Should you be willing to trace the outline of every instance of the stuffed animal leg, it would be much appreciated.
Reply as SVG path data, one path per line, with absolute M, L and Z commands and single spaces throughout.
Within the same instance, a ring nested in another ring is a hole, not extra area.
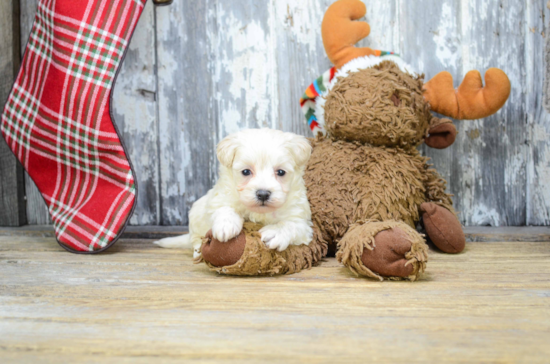
M 422 203 L 419 210 L 426 233 L 432 242 L 442 251 L 446 253 L 458 253 L 462 252 L 465 246 L 465 236 L 461 225 L 452 206 L 451 196 L 445 193 L 446 183 L 435 169 L 426 170 L 427 180 L 425 184 L 426 190 L 427 201 Z
M 432 202 L 422 203 L 420 208 L 423 220 L 423 224 L 427 234 L 432 242 L 442 251 L 446 253 L 458 253 L 462 252 L 465 246 L 465 236 L 461 224 L 454 213 L 441 205 Z
M 313 242 L 308 245 L 291 245 L 282 252 L 267 248 L 261 240 L 260 228 L 263 226 L 245 221 L 242 232 L 235 238 L 225 243 L 220 242 L 212 237 L 211 231 L 208 232 L 201 247 L 201 255 L 194 263 L 205 262 L 210 269 L 221 274 L 241 276 L 273 275 L 282 274 L 292 274 L 311 267 L 325 256 L 327 251 L 327 246 L 319 243 Z
M 420 234 L 404 222 L 390 220 L 381 222 L 368 222 L 352 226 L 339 242 L 338 246 L 337 259 L 356 274 L 381 280 L 385 277 L 392 279 L 408 279 L 414 281 L 424 271 L 427 260 L 428 248 Z

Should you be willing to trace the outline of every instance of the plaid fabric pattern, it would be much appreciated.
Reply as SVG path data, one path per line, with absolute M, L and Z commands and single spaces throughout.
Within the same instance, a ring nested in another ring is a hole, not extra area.
M 85 252 L 96 252 L 110 246 L 118 238 L 133 210 L 136 191 L 133 172 L 110 116 L 110 99 L 113 82 L 129 40 L 147 0 L 40 0 L 36 16 L 20 71 L 2 114 L 0 129 L 8 145 L 37 185 L 48 206 L 54 225 L 58 242 L 70 251 Z
M 330 84 L 335 76 L 337 71 L 335 67 L 332 67 L 316 79 L 306 90 L 300 101 L 300 107 L 305 117 L 309 127 L 314 135 L 320 133 L 325 134 L 324 125 L 321 124 L 316 115 L 316 104 L 319 96 L 324 96 L 327 92 Z M 374 50 L 374 55 L 378 57 L 388 55 L 398 55 L 393 52 Z

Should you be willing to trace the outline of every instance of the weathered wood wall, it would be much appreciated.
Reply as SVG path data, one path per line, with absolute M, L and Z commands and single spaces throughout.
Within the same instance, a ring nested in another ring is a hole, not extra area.
M 1 225 L 8 226 L 18 226 L 26 224 L 24 179 L 23 168 L 17 161 L 6 143 L 0 136 L 0 219 Z M 11 1 L 2 1 L 0 4 L 0 105 L 3 106 L 9 95 L 20 63 L 19 46 L 19 5 L 18 0 Z
M 138 176 L 140 198 L 132 224 L 186 224 L 188 211 L 193 202 L 211 187 L 216 178 L 215 144 L 227 134 L 246 127 L 271 127 L 309 135 L 297 103 L 307 85 L 330 66 L 325 56 L 319 31 L 323 13 L 332 0 L 277 0 L 265 1 L 243 0 L 176 0 L 170 7 L 156 8 L 149 2 L 131 44 L 114 96 L 116 121 L 121 128 Z M 433 160 L 436 167 L 447 179 L 462 221 L 465 225 L 550 225 L 550 115 L 544 97 L 545 57 L 549 57 L 546 42 L 547 25 L 550 13 L 545 0 L 365 0 L 368 10 L 366 20 L 371 24 L 372 34 L 362 44 L 375 48 L 395 51 L 428 78 L 443 70 L 451 71 L 457 84 L 469 70 L 501 67 L 512 81 L 512 94 L 504 109 L 492 117 L 475 121 L 456 121 L 459 135 L 453 147 L 440 151 L 422 148 Z M 39 224 L 48 222 L 47 212 L 31 181 L 27 179 L 27 215 L 30 223 Z M 21 45 L 26 43 L 37 0 L 21 0 Z

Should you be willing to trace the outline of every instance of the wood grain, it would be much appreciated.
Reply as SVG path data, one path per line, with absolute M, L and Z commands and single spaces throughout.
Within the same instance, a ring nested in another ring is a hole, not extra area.
M 467 242 L 499 242 L 503 241 L 514 242 L 550 242 L 550 227 L 545 226 L 529 227 L 465 227 L 464 231 Z M 122 234 L 122 239 L 158 239 L 185 234 L 188 232 L 187 226 L 129 226 Z M 54 228 L 49 225 L 27 225 L 22 227 L 0 227 L 0 236 L 52 237 L 55 237 Z
M 118 127 L 121 132 L 120 136 L 123 141 L 137 177 L 138 192 L 136 209 L 129 223 L 140 225 L 160 225 L 159 179 L 158 120 L 157 95 L 156 56 L 154 49 L 155 39 L 155 9 L 153 2 L 147 2 L 133 35 L 114 87 L 112 109 L 113 121 Z
M 550 66 L 550 47 L 548 22 L 550 18 L 550 9 L 544 1 L 528 0 L 526 8 L 527 25 L 528 29 L 525 33 L 526 77 L 526 106 L 528 135 L 527 144 L 528 148 L 527 191 L 526 201 L 527 205 L 527 224 L 538 225 L 550 225 L 550 189 L 548 185 L 550 178 L 550 107 L 545 107 L 543 92 L 547 92 L 546 97 L 550 97 L 548 89 L 544 90 L 544 82 L 550 82 L 550 73 L 545 74 L 544 70 L 548 70 Z
M 217 163 L 214 151 L 218 140 L 218 128 L 222 127 L 225 119 L 217 113 L 218 104 L 216 100 L 219 85 L 214 85 L 215 64 L 214 57 L 215 47 L 213 43 L 217 30 L 217 1 L 178 1 L 169 6 L 156 9 L 158 70 L 159 105 L 160 199 L 162 215 L 161 224 L 170 225 L 184 225 L 188 223 L 187 215 L 192 203 L 205 194 L 212 185 L 217 174 Z
M 495 115 L 481 120 L 460 122 L 462 129 L 458 139 L 458 152 L 462 155 L 457 166 L 453 170 L 453 175 L 457 176 L 455 183 L 459 183 L 462 196 L 457 194 L 457 209 L 462 212 L 461 219 L 471 225 L 524 225 L 526 221 L 527 163 L 527 144 L 528 134 L 525 99 L 526 86 L 525 79 L 522 75 L 526 67 L 526 55 L 524 46 L 525 34 L 523 29 L 517 25 L 525 21 L 525 2 L 518 0 L 503 0 L 496 3 L 490 0 L 472 0 L 461 4 L 462 68 L 462 76 L 472 69 L 479 69 L 482 73 L 490 67 L 499 67 L 507 73 L 513 86 L 510 97 L 505 107 Z M 480 36 L 478 27 L 482 27 L 484 36 Z
M 175 2 L 168 7 L 154 8 L 148 3 L 115 89 L 115 114 L 138 174 L 139 198 L 133 224 L 188 225 L 187 215 L 191 205 L 211 187 L 217 176 L 217 163 L 214 151 L 216 143 L 228 134 L 241 128 L 267 126 L 310 136 L 297 102 L 307 86 L 330 66 L 325 54 L 319 30 L 324 11 L 335 0 L 281 0 L 266 2 L 246 0 L 190 0 Z M 395 51 L 428 79 L 444 69 L 452 73 L 457 86 L 468 70 L 477 69 L 483 73 L 488 67 L 499 67 L 507 72 L 512 82 L 512 94 L 505 107 L 494 116 L 481 120 L 454 122 L 460 132 L 454 145 L 444 151 L 421 148 L 448 182 L 463 224 L 473 226 L 550 225 L 550 191 L 547 187 L 550 176 L 550 114 L 545 106 L 545 80 L 548 63 L 546 46 L 550 11 L 545 0 L 427 0 L 422 2 L 364 0 L 368 11 L 365 19 L 371 24 L 371 35 L 359 45 Z M 48 224 L 49 218 L 41 197 L 31 181 L 27 179 L 27 214 L 31 224 Z M 21 44 L 25 44 L 38 0 L 21 0 Z
M 272 62 L 275 66 L 273 83 L 275 88 L 274 93 L 266 98 L 268 102 L 272 103 L 273 119 L 268 125 L 278 129 L 308 136 L 311 134 L 303 115 L 299 107 L 299 100 L 302 96 L 306 87 L 315 79 L 332 66 L 325 55 L 321 37 L 319 32 L 321 19 L 327 6 L 330 5 L 330 1 L 308 0 L 301 1 L 285 0 L 272 2 L 269 11 L 270 26 L 269 39 L 272 43 L 270 47 L 276 50 L 272 55 L 274 58 Z
M 43 198 L 35 184 L 26 171 L 25 174 L 25 189 L 27 206 L 26 204 L 28 223 L 34 225 L 53 224 L 46 204 Z M 23 56 L 25 51 L 26 46 L 35 17 L 38 4 L 38 0 L 20 0 L 20 34 L 21 56 Z
M 427 273 L 417 282 L 379 282 L 355 277 L 333 259 L 324 260 L 320 266 L 294 275 L 269 278 L 237 278 L 218 276 L 201 265 L 191 265 L 191 252 L 158 249 L 147 240 L 122 240 L 105 255 L 83 256 L 66 254 L 52 238 L 0 237 L 0 359 L 4 362 L 61 362 L 187 361 L 206 362 L 382 362 L 545 362 L 550 354 L 550 264 L 550 245 L 546 243 L 470 243 L 463 254 L 447 255 L 431 251 Z
M 24 180 L 23 169 L 20 163 L 18 162 L 3 138 L 0 135 L 0 226 L 19 226 L 26 223 Z M 0 110 L 3 111 L 5 103 L 11 91 L 12 86 L 17 74 L 20 61 L 19 52 L 19 1 L 4 1 L 0 5 Z
M 399 17 L 397 22 L 399 38 L 398 53 L 420 73 L 424 73 L 426 82 L 441 71 L 448 71 L 457 79 L 461 79 L 460 68 L 462 59 L 460 44 L 460 2 L 453 0 L 429 0 L 420 6 L 415 2 L 400 2 L 398 12 Z M 444 179 L 449 180 L 448 192 L 454 193 L 457 200 L 465 197 L 462 190 L 456 190 L 454 181 L 461 178 L 453 168 L 462 147 L 456 143 L 449 148 L 442 150 L 431 149 L 426 144 L 421 147 L 423 154 L 431 158 L 431 162 Z M 454 123 L 460 132 L 462 125 L 461 120 Z M 468 216 L 463 213 L 459 216 L 464 224 L 464 218 Z M 423 18 L 427 21 L 419 21 Z M 453 174 L 456 178 L 450 178 Z

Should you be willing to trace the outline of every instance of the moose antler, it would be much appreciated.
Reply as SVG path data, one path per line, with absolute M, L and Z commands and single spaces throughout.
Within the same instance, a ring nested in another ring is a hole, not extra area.
M 474 70 L 467 73 L 463 81 L 456 91 L 454 88 L 452 75 L 448 72 L 440 72 L 424 85 L 423 92 L 424 97 L 429 103 L 432 111 L 457 119 L 479 119 L 493 114 L 499 110 L 505 103 L 509 96 L 511 88 L 510 82 L 507 76 L 502 70 L 495 68 L 489 68 L 485 74 L 486 84 L 484 88 L 480 72 Z
M 353 45 L 370 34 L 370 27 L 368 23 L 364 22 L 358 22 L 352 21 L 363 17 L 366 13 L 366 6 L 359 0 L 338 0 L 329 7 L 326 12 L 322 24 L 322 34 L 323 42 L 327 55 L 330 60 L 338 69 L 351 60 L 363 56 L 377 54 L 370 48 L 358 48 Z

